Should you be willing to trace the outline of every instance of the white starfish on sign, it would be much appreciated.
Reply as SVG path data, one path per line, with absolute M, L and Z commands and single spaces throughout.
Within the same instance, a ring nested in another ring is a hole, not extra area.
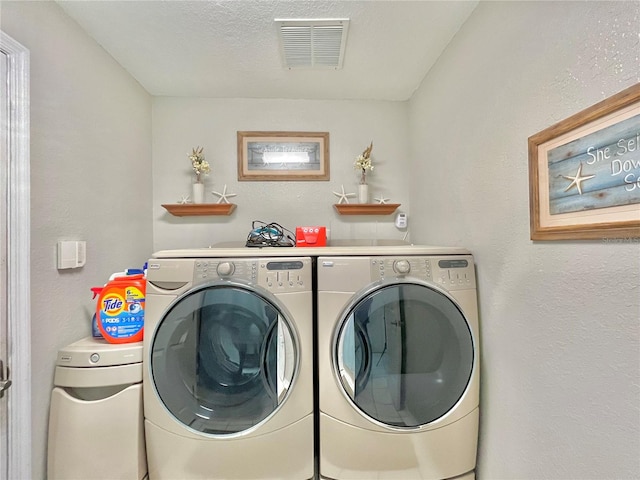
M 179 203 L 180 204 L 187 204 L 191 203 L 190 196 L 188 195 L 182 195 L 180 200 Z
M 348 204 L 349 202 L 348 198 L 353 197 L 355 197 L 356 193 L 345 193 L 344 187 L 345 186 L 341 185 L 341 193 L 337 192 L 334 191 L 333 194 L 339 197 L 338 205 L 344 203 Z
M 228 199 L 228 198 L 236 196 L 238 194 L 232 193 L 227 193 L 227 186 L 225 183 L 222 193 L 214 191 L 211 192 L 211 193 L 220 197 L 217 202 L 219 204 L 224 203 L 228 204 L 230 203 Z
M 387 204 L 387 203 L 390 199 L 382 196 L 381 197 L 374 199 L 376 200 L 378 204 Z
M 582 195 L 582 191 L 581 184 L 585 181 L 593 178 L 597 175 L 588 175 L 582 176 L 582 163 L 580 163 L 577 172 L 575 176 L 566 176 L 562 175 L 562 177 L 568 180 L 573 180 L 567 187 L 564 191 L 566 192 L 574 186 L 576 187 L 580 195 Z

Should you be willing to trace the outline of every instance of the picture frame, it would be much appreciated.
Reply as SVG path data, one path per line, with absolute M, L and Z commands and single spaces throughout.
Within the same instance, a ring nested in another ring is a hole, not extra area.
M 238 181 L 328 181 L 330 177 L 329 146 L 329 132 L 251 131 L 237 131 L 238 168 Z
M 528 138 L 530 217 L 530 236 L 532 240 L 613 239 L 619 241 L 640 242 L 640 82 Z

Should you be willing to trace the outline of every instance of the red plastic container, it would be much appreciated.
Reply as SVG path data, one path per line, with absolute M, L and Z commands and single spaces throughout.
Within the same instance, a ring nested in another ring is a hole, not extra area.
M 296 247 L 317 247 L 326 246 L 327 241 L 326 232 L 326 226 L 305 226 L 305 227 L 296 227 Z

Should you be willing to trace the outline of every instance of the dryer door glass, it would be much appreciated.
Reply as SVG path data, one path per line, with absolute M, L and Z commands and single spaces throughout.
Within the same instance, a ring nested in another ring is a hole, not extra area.
M 452 409 L 464 393 L 469 383 L 474 363 L 474 349 L 470 327 L 455 302 L 445 294 L 425 284 L 407 282 L 379 287 L 361 297 L 348 311 L 342 320 L 336 337 L 334 365 L 343 388 L 356 407 L 368 417 L 385 425 L 413 428 L 435 421 Z
M 153 384 L 159 397 L 171 414 L 181 423 L 198 432 L 213 435 L 228 435 L 243 432 L 268 419 L 285 399 L 294 378 L 297 359 L 297 346 L 290 321 L 278 306 L 276 300 L 250 287 L 223 284 L 199 288 L 178 299 L 161 320 L 155 332 L 151 349 L 151 373 Z

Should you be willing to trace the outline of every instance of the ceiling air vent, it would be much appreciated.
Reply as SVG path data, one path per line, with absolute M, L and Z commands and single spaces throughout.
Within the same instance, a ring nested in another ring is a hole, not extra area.
M 310 67 L 342 69 L 347 33 L 350 19 L 276 19 L 280 40 L 281 49 L 285 68 L 306 68 Z

